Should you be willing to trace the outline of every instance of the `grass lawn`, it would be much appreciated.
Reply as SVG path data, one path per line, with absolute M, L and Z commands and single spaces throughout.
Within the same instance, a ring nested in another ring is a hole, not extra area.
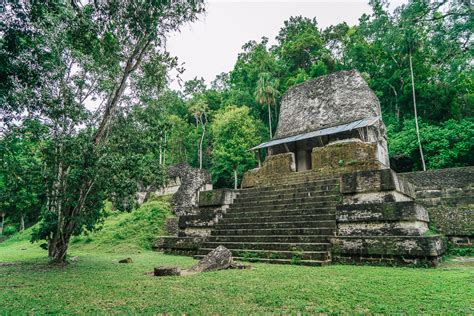
M 212 314 L 259 313 L 268 312 L 277 313 L 316 312 L 399 313 L 417 314 L 424 313 L 453 313 L 474 314 L 474 265 L 449 262 L 436 269 L 379 267 L 340 265 L 321 267 L 255 264 L 253 270 L 230 270 L 204 273 L 188 276 L 159 278 L 147 275 L 156 265 L 176 265 L 185 268 L 197 262 L 189 257 L 172 256 L 146 250 L 137 246 L 143 238 L 127 244 L 127 231 L 148 219 L 137 213 L 131 219 L 129 213 L 107 220 L 103 231 L 77 240 L 71 247 L 70 256 L 78 256 L 78 261 L 62 267 L 47 265 L 46 252 L 37 245 L 29 243 L 26 236 L 15 237 L 0 244 L 0 314 L 28 314 L 65 313 L 69 314 L 100 313 L 166 313 Z M 130 257 L 135 261 L 131 264 L 119 264 L 117 260 Z

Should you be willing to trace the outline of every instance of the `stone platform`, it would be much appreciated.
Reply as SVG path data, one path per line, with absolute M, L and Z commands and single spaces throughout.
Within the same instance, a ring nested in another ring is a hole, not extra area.
M 446 249 L 446 238 L 430 220 L 429 203 L 448 203 L 452 197 L 458 198 L 460 203 L 470 203 L 473 198 L 463 193 L 472 191 L 472 177 L 468 177 L 464 190 L 449 188 L 443 199 L 426 201 L 428 191 L 408 180 L 410 175 L 401 176 L 380 164 L 368 164 L 353 158 L 353 163 L 335 163 L 354 144 L 346 143 L 331 148 L 332 152 L 340 148 L 341 153 L 327 156 L 326 163 L 320 163 L 319 168 L 298 172 L 292 171 L 292 154 L 277 154 L 263 164 L 262 169 L 248 173 L 245 188 L 238 190 L 218 190 L 202 192 L 196 214 L 181 217 L 179 221 L 180 232 L 178 236 L 161 239 L 157 248 L 177 253 L 194 255 L 199 259 L 218 246 L 223 245 L 231 251 L 235 259 L 265 262 L 310 265 L 326 265 L 332 262 L 355 263 L 415 265 L 436 265 Z M 375 152 L 364 144 L 370 155 Z M 470 232 L 463 230 L 463 235 Z

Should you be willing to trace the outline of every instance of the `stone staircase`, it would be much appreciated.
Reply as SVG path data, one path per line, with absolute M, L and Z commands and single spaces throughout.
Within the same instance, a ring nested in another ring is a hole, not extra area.
M 323 265 L 331 262 L 330 244 L 329 238 L 335 234 L 336 228 L 335 206 L 341 202 L 341 197 L 339 189 L 339 178 L 324 178 L 312 171 L 296 173 L 273 180 L 269 186 L 244 189 L 240 190 L 234 202 L 213 229 L 211 234 L 200 248 L 196 257 L 199 259 L 221 244 L 231 250 L 235 259 L 275 263 L 295 263 L 305 265 Z

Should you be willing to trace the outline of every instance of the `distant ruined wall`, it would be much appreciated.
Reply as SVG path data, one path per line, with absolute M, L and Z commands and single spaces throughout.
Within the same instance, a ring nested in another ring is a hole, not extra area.
M 446 236 L 450 237 L 451 241 L 460 245 L 472 245 L 474 238 L 474 167 L 463 167 L 459 168 L 454 168 L 405 173 L 398 174 L 400 178 L 410 183 L 414 186 L 415 190 L 416 201 L 425 206 L 429 213 L 431 225 L 438 231 Z
M 187 215 L 194 214 L 196 211 L 197 201 L 200 190 L 212 188 L 210 175 L 208 170 L 193 168 L 188 165 L 183 163 L 184 164 L 179 164 L 169 167 L 167 171 L 167 176 L 170 178 L 174 178 L 179 177 L 181 184 L 179 188 L 173 196 L 171 202 L 175 214 L 179 216 L 182 215 Z

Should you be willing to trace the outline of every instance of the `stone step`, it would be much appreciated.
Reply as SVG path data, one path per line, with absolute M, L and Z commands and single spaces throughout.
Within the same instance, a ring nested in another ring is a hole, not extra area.
M 328 201 L 319 201 L 300 203 L 295 203 L 287 202 L 282 204 L 278 203 L 270 205 L 260 205 L 256 204 L 252 205 L 233 205 L 228 209 L 226 213 L 229 214 L 235 212 L 243 212 L 241 211 L 251 212 L 265 210 L 274 210 L 299 209 L 322 208 L 333 207 L 339 204 L 339 201 L 330 200 Z
M 255 242 L 264 243 L 329 243 L 329 238 L 333 235 L 255 235 L 233 236 L 227 236 L 223 235 L 219 236 L 212 236 L 212 235 L 207 238 L 206 242 L 219 243 L 233 242 L 246 243 L 257 243 Z
M 239 192 L 243 194 L 243 193 L 256 192 L 263 192 L 275 190 L 275 188 L 282 189 L 295 189 L 307 187 L 307 186 L 316 187 L 332 186 L 339 185 L 339 180 L 333 179 L 325 179 L 327 180 L 303 181 L 292 181 L 280 180 L 283 181 L 279 183 L 275 183 L 271 185 L 263 186 L 248 188 L 240 189 Z
M 230 208 L 264 207 L 268 206 L 281 205 L 296 204 L 309 203 L 332 202 L 337 202 L 341 200 L 340 195 L 327 195 L 325 196 L 311 196 L 282 199 L 265 199 L 263 200 L 259 199 L 251 201 L 239 201 L 232 204 Z
M 298 260 L 327 260 L 330 258 L 330 254 L 326 251 L 301 251 L 297 250 L 293 251 L 275 251 L 261 250 L 233 249 L 229 249 L 235 257 L 240 257 L 252 259 L 253 258 L 276 259 L 292 259 L 294 258 Z M 197 255 L 206 255 L 215 248 L 199 248 Z
M 328 251 L 332 245 L 329 243 L 287 243 L 277 242 L 273 243 L 263 242 L 205 242 L 202 246 L 202 248 L 207 248 L 214 249 L 220 245 L 221 245 L 229 249 L 236 249 L 259 250 L 279 250 L 290 251 L 294 250 L 309 251 Z
M 308 184 L 290 187 L 284 188 L 286 187 L 273 186 L 275 187 L 262 188 L 240 189 L 238 192 L 238 198 L 261 196 L 271 195 L 278 194 L 308 192 L 308 191 L 315 192 L 339 192 L 339 184 L 323 184 L 321 185 L 309 183 Z
M 223 216 L 224 220 L 228 219 L 239 218 L 253 218 L 275 216 L 294 216 L 296 217 L 302 215 L 330 215 L 335 216 L 335 206 L 330 207 L 322 207 L 298 208 L 283 208 L 278 210 L 260 209 L 251 209 L 238 211 L 238 210 L 229 211 Z
M 274 259 L 260 258 L 256 258 L 249 260 L 248 258 L 233 256 L 234 259 L 240 261 L 256 262 L 260 263 L 281 264 L 289 264 L 307 266 L 325 266 L 331 264 L 331 260 L 303 260 L 281 259 Z M 206 255 L 197 255 L 193 257 L 196 259 L 201 259 Z
M 269 228 L 267 229 L 226 229 L 222 230 L 218 229 L 212 230 L 211 235 L 216 236 L 226 235 L 228 236 L 232 235 L 236 236 L 247 235 L 334 235 L 336 229 L 332 228 Z
M 268 177 L 267 179 L 273 182 L 277 182 L 282 180 L 283 177 L 287 179 L 291 179 L 314 180 L 320 180 L 335 179 L 335 176 L 324 175 L 320 173 L 313 170 L 309 170 L 305 171 L 302 171 L 290 173 L 285 174 L 284 176 L 280 175 L 272 176 Z
M 294 190 L 276 191 L 271 193 L 257 194 L 249 195 L 251 194 L 243 195 L 239 195 L 234 199 L 233 204 L 236 204 L 241 202 L 245 202 L 258 200 L 261 201 L 281 199 L 301 198 L 310 197 L 323 197 L 333 195 L 336 193 L 332 190 L 321 190 L 303 189 L 298 191 Z
M 244 229 L 269 229 L 274 228 L 278 229 L 283 228 L 336 228 L 336 220 L 328 220 L 326 221 L 303 221 L 281 222 L 269 222 L 239 223 L 220 223 L 215 226 L 215 230 L 221 230 Z
M 259 223 L 266 222 L 264 223 L 279 222 L 304 221 L 314 221 L 335 220 L 335 214 L 325 214 L 303 215 L 287 215 L 259 216 L 251 216 L 253 217 L 245 216 L 249 213 L 242 213 L 242 217 L 231 217 L 225 216 L 221 221 L 220 219 L 219 224 L 225 224 L 229 223 L 233 224 L 240 223 Z

